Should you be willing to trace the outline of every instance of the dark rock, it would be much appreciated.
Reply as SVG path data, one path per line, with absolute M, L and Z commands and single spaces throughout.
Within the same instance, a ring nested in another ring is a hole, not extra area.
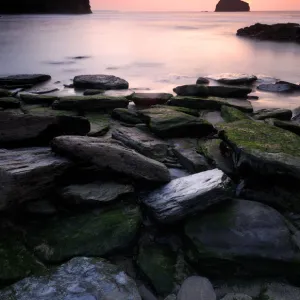
M 122 184 L 115 182 L 95 182 L 87 184 L 81 185 L 79 184 L 75 185 L 75 184 L 68 186 L 62 189 L 61 194 L 62 198 L 69 204 L 91 204 L 97 205 L 110 202 L 115 200 L 121 196 L 133 193 L 135 189 L 130 185 Z
M 300 123 L 295 121 L 283 121 L 276 119 L 267 119 L 269 120 L 265 120 L 270 124 L 276 126 L 285 130 L 287 130 L 296 134 L 299 136 L 300 136 Z
M 64 87 L 67 88 L 74 88 L 74 84 L 64 84 Z
M 55 101 L 59 99 L 57 96 L 42 95 L 28 94 L 20 94 L 20 98 L 24 103 L 29 104 L 35 104 L 50 105 Z
M 28 93 L 40 95 L 51 93 L 59 91 L 59 89 L 55 87 L 49 87 L 45 86 L 47 87 L 41 87 L 28 90 Z
M 19 108 L 20 106 L 20 101 L 17 99 L 13 97 L 0 97 L 0 107 L 4 109 L 10 109 Z
M 289 84 L 283 83 L 276 83 L 274 84 L 261 84 L 257 86 L 257 89 L 265 92 L 278 93 L 284 93 L 291 92 L 294 90 Z
M 81 257 L 73 259 L 67 263 L 54 270 L 52 273 L 37 277 L 29 277 L 1 291 L 0 292 L 1 299 L 27 300 L 53 299 L 86 300 L 95 300 L 95 294 L 100 299 L 106 299 L 123 300 L 127 299 L 134 300 L 141 300 L 136 285 L 132 279 L 128 277 L 124 271 L 102 259 L 88 258 Z
M 250 119 L 249 118 L 246 114 L 239 110 L 233 107 L 225 106 L 224 104 L 221 109 L 221 115 L 223 119 L 227 122 L 233 122 L 246 119 Z
M 300 137 L 288 131 L 260 122 L 256 122 L 249 120 L 245 120 L 236 122 L 223 124 L 219 124 L 219 128 L 223 130 L 220 134 L 221 138 L 225 141 L 232 150 L 233 154 L 233 159 L 237 167 L 242 173 L 247 174 L 251 171 L 266 176 L 279 176 L 300 178 L 300 157 L 299 153 L 300 141 Z
M 19 84 L 13 85 L 15 84 L 9 84 L 5 85 L 1 84 L 0 87 L 2 89 L 13 90 L 17 90 L 19 89 L 24 90 L 32 88 L 35 85 L 31 84 Z
M 214 127 L 208 122 L 200 118 L 195 117 L 178 111 L 166 108 L 156 108 L 158 107 L 139 111 L 140 116 L 148 125 L 151 131 L 160 137 L 167 137 L 171 138 L 180 137 L 202 137 L 210 134 L 214 132 Z
M 26 202 L 24 206 L 24 211 L 28 214 L 40 216 L 50 216 L 55 215 L 58 211 L 55 206 L 50 200 L 44 199 L 42 200 L 41 200 Z
M 251 84 L 257 80 L 257 76 L 253 75 L 242 74 L 228 73 L 223 73 L 225 74 L 213 75 L 207 76 L 211 79 L 224 84 L 233 85 Z
M 160 104 L 164 104 L 174 96 L 172 94 L 164 93 L 134 93 L 126 98 L 134 102 L 136 106 L 150 106 Z
M 112 118 L 119 120 L 126 123 L 132 124 L 136 124 L 143 123 L 143 122 L 138 115 L 138 113 L 134 111 L 123 108 L 117 108 L 113 110 L 112 114 Z
M 92 57 L 88 56 L 76 56 L 74 57 L 70 57 L 70 59 L 79 60 L 88 59 Z
M 127 81 L 121 78 L 111 75 L 79 75 L 81 76 L 76 76 L 74 79 L 74 84 L 75 88 L 92 89 L 112 90 L 127 89 L 128 89 L 129 85 Z
M 246 100 L 231 99 L 225 98 L 209 97 L 205 98 L 205 97 L 201 98 L 195 97 L 174 97 L 167 103 L 171 106 L 177 106 L 190 108 L 195 109 L 217 110 L 221 110 L 222 106 L 224 105 L 236 108 L 244 112 L 253 112 L 253 108 L 251 102 Z
M 195 84 L 197 85 L 185 85 L 174 88 L 174 92 L 179 96 L 190 96 L 207 97 L 211 96 L 216 97 L 225 97 L 241 98 L 245 97 L 252 92 L 252 88 L 240 87 L 216 86 L 209 86 L 199 85 Z
M 174 147 L 173 151 L 175 155 L 178 159 L 181 165 L 191 173 L 196 173 L 208 170 L 210 167 L 206 160 L 204 156 L 200 155 L 197 151 L 197 141 L 192 139 L 175 139 L 177 140 L 173 140 Z
M 143 201 L 157 220 L 164 223 L 170 223 L 181 220 L 190 215 L 206 209 L 212 205 L 223 201 L 227 199 L 229 195 L 230 180 L 221 170 L 215 169 L 173 180 L 168 184 L 152 192 L 143 199 Z
M 188 254 L 194 263 L 211 274 L 221 274 L 221 277 L 249 275 L 265 276 L 269 275 L 274 276 L 278 275 L 292 277 L 299 273 L 299 250 L 296 245 L 287 226 L 285 218 L 274 209 L 261 203 L 244 200 L 235 200 L 218 207 L 214 211 L 188 221 L 185 228 L 185 232 L 195 248 L 193 253 Z
M 94 137 L 98 137 L 103 136 L 109 131 L 111 125 L 110 124 L 110 120 L 109 115 L 105 114 L 90 113 L 86 113 L 85 116 L 90 122 L 91 126 L 91 129 L 89 133 L 88 132 L 88 136 Z
M 275 83 L 277 84 L 285 84 L 290 86 L 291 90 L 299 91 L 300 89 L 300 85 L 298 84 L 293 83 L 285 81 L 282 81 L 280 80 Z
M 1 88 L 0 89 L 0 97 L 8 97 L 12 96 L 12 94 L 9 90 Z
M 155 105 L 150 108 L 165 109 L 171 110 L 170 109 L 183 113 L 196 117 L 199 117 L 199 111 L 196 109 L 192 109 L 184 107 L 175 106 L 165 105 Z
M 101 95 L 96 95 L 92 96 L 68 96 L 59 98 L 59 100 L 53 103 L 53 109 L 64 110 L 84 111 L 93 112 L 98 111 L 102 111 L 106 109 L 123 108 L 127 108 L 129 101 L 124 97 L 117 97 Z
M 253 298 L 247 295 L 238 293 L 229 293 L 231 294 L 228 294 L 224 297 L 220 300 L 253 300 Z
M 48 148 L 31 148 L 29 149 L 13 150 L 4 150 L 0 151 L 0 157 L 1 163 L 0 170 L 0 177 L 1 181 L 0 190 L 0 211 L 10 206 L 14 206 L 27 201 L 40 199 L 53 193 L 53 189 L 56 181 L 71 165 L 66 159 L 54 156 Z
M 215 11 L 218 12 L 248 12 L 250 11 L 250 7 L 249 3 L 239 0 L 220 0 L 217 5 Z
M 141 217 L 139 209 L 137 207 L 126 205 L 126 207 L 115 207 L 110 210 L 104 211 L 93 211 L 67 217 L 59 217 L 43 221 L 38 221 L 27 228 L 25 237 L 26 243 L 42 261 L 57 263 L 79 256 L 99 257 L 126 248 L 131 245 L 137 234 L 141 223 Z
M 80 117 L 64 116 L 46 116 L 11 114 L 13 113 L 0 112 L 0 145 L 7 146 L 37 145 L 48 144 L 51 139 L 56 136 L 68 134 L 69 135 L 86 135 L 90 130 L 90 124 L 88 120 Z
M 85 162 L 90 164 L 101 171 L 108 169 L 118 173 L 124 174 L 139 180 L 145 180 L 157 182 L 168 182 L 170 179 L 170 175 L 168 169 L 162 164 L 154 160 L 148 158 L 134 151 L 124 147 L 116 143 L 106 142 L 98 138 L 65 136 L 63 137 L 55 138 L 52 143 L 52 147 L 55 152 L 61 153 L 71 158 Z
M 270 118 L 275 118 L 279 120 L 286 121 L 290 121 L 292 117 L 292 111 L 288 109 L 283 109 L 276 108 L 272 109 L 263 109 L 259 110 L 254 113 L 253 118 L 257 120 L 262 120 Z
M 199 84 L 209 84 L 210 81 L 208 81 L 210 80 L 204 77 L 199 77 L 197 80 L 196 84 L 198 85 Z
M 213 287 L 210 281 L 206 278 L 198 276 L 193 276 L 186 279 L 181 287 L 177 296 L 177 300 L 216 300 L 216 295 Z
M 83 95 L 86 96 L 91 96 L 101 94 L 105 93 L 104 92 L 104 90 L 96 89 L 88 89 L 84 91 Z
M 140 130 L 137 128 L 130 128 L 122 127 L 124 128 L 115 129 L 112 133 L 112 138 L 113 138 L 121 142 L 125 145 L 129 147 L 146 156 L 159 161 L 163 161 L 168 155 L 169 145 L 161 139 L 157 138 L 150 133 Z
M 5 77 L 0 77 L 0 85 L 19 85 L 36 84 L 41 83 L 47 81 L 51 79 L 51 77 L 50 75 L 38 74 L 22 74 L 20 75 L 13 75 Z M 22 1 L 17 1 L 20 2 L 20 6 L 22 3 Z M 0 9 L 0 14 L 4 12 L 1 12 L 2 9 Z
M 51 2 L 43 3 L 37 0 L 26 0 L 26 2 L 19 0 L 13 0 L 0 8 L 0 13 L 3 14 L 59 14 L 87 14 L 92 12 L 90 7 L 89 0 L 76 0 L 71 2 L 66 0 L 52 0 Z
M 261 40 L 265 40 L 285 42 L 300 42 L 300 25 L 295 23 L 277 24 L 270 25 L 257 23 L 249 27 L 242 28 L 237 31 L 237 35 L 240 36 L 252 38 Z

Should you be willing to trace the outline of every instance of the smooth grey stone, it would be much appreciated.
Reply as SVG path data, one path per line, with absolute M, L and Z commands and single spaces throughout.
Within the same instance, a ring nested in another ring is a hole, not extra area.
M 177 296 L 177 300 L 216 300 L 216 295 L 212 285 L 210 281 L 206 278 L 198 276 L 193 276 L 188 278 L 187 278 L 182 285 Z
M 144 203 L 157 220 L 164 223 L 169 223 L 181 220 L 187 216 L 206 209 L 210 206 L 223 201 L 228 198 L 228 192 L 230 184 L 230 180 L 221 170 L 215 169 L 180 178 L 173 180 L 168 184 L 157 189 L 152 192 L 143 199 L 142 199 Z
M 122 271 L 115 266 L 101 259 L 89 258 L 82 257 L 80 258 L 75 258 L 61 266 L 51 273 L 43 276 L 27 278 L 5 289 L 0 291 L 0 298 L 8 300 L 10 299 L 19 300 L 98 300 L 142 300 L 137 289 L 135 282 Z

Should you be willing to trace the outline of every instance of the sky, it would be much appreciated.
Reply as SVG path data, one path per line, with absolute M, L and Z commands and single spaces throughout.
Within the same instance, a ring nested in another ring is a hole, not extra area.
M 218 0 L 91 0 L 92 9 L 119 10 L 139 10 L 137 11 L 153 10 L 174 11 L 178 10 L 193 11 L 201 11 L 206 10 L 210 11 L 214 10 L 216 4 Z M 255 11 L 266 10 L 300 10 L 300 0 L 248 0 L 251 6 L 251 10 Z

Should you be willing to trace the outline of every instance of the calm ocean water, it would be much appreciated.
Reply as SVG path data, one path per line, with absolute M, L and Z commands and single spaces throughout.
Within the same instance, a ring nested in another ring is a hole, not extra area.
M 258 22 L 268 23 L 287 22 L 300 23 L 300 12 L 263 12 L 241 13 L 202 13 L 198 12 L 168 13 L 96 12 L 92 15 L 73 16 L 59 15 L 45 15 L 3 16 L 0 20 L 0 75 L 19 73 L 48 73 L 52 75 L 53 80 L 68 84 L 75 75 L 101 73 L 121 76 L 129 81 L 131 88 L 148 88 L 154 91 L 171 91 L 175 85 L 194 83 L 197 77 L 226 72 L 237 72 L 259 74 L 293 82 L 300 82 L 300 45 L 289 43 L 260 42 L 236 37 L 236 29 Z M 259 93 L 261 99 L 253 104 L 257 107 L 286 107 L 293 108 L 300 105 L 300 97 L 292 96 L 277 96 L 266 93 Z M 90 58 L 79 60 L 72 60 L 73 56 L 87 56 Z

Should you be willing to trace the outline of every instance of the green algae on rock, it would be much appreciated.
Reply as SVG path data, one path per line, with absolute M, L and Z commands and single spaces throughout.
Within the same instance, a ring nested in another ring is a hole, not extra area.
M 139 117 L 137 112 L 124 108 L 117 108 L 113 110 L 112 114 L 112 118 L 113 118 L 120 121 L 131 124 L 136 124 L 143 123 L 143 122 Z
M 224 120 L 229 123 L 232 122 L 238 121 L 240 120 L 249 119 L 249 117 L 241 111 L 240 110 L 233 107 L 225 106 L 225 105 L 221 107 L 221 115 Z
M 262 175 L 276 175 L 289 176 L 300 179 L 300 155 L 299 151 L 300 147 L 300 137 L 293 133 L 261 122 L 257 122 L 249 120 L 243 120 L 241 121 L 224 124 L 219 124 L 217 128 L 221 129 L 219 136 L 231 147 L 234 153 L 234 160 L 237 167 L 242 171 L 246 172 L 252 170 Z
M 139 208 L 127 206 L 128 207 L 117 207 L 111 210 L 104 212 L 98 212 L 94 211 L 74 216 L 50 220 L 46 223 L 38 224 L 34 224 L 27 230 L 26 239 L 27 244 L 42 261 L 54 263 L 61 262 L 77 256 L 81 256 L 100 257 L 114 251 L 128 247 L 135 238 L 140 226 L 141 218 Z
M 58 96 L 47 95 L 31 94 L 22 93 L 21 95 L 20 93 L 20 98 L 24 103 L 29 104 L 37 104 L 46 105 L 50 105 L 55 101 L 59 99 Z

